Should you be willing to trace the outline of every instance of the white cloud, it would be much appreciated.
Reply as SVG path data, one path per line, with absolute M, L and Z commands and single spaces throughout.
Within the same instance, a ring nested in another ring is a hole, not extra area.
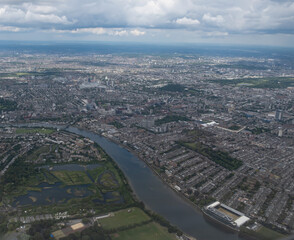
M 127 36 L 128 34 L 129 33 L 125 30 L 120 30 L 116 31 L 113 31 L 112 35 L 117 36 Z
M 133 29 L 135 30 L 131 30 L 130 33 L 135 36 L 140 36 L 145 35 L 146 32 L 138 30 L 139 29 Z
M 181 18 L 179 18 L 175 21 L 177 24 L 184 25 L 197 25 L 201 23 L 196 19 L 193 19 L 185 17 Z
M 127 36 L 130 34 L 134 36 L 141 36 L 145 34 L 146 32 L 141 31 L 137 29 L 130 30 L 126 29 L 118 28 L 79 28 L 71 30 L 65 30 L 51 29 L 48 31 L 47 29 L 45 32 L 67 33 L 80 34 L 89 34 L 102 35 L 119 36 L 117 37 Z M 0 29 L 1 31 L 1 27 Z
M 0 8 L 0 19 L 1 23 L 7 23 L 23 25 L 26 24 L 29 26 L 30 24 L 39 23 L 63 24 L 69 24 L 70 22 L 68 21 L 66 16 L 59 16 L 52 13 L 48 14 L 42 13 L 44 12 L 39 13 L 34 11 L 31 11 L 28 6 L 24 5 L 26 9 L 18 8 L 14 6 L 10 6 L 6 5 Z
M 60 17 L 56 15 L 52 14 L 42 14 L 36 13 L 29 11 L 27 12 L 26 12 L 24 17 L 24 21 L 30 23 L 30 22 L 47 23 L 64 24 L 69 24 L 69 22 L 65 16 L 62 16 Z M 19 21 L 21 20 L 20 18 Z
M 76 29 L 68 32 L 75 33 L 88 33 L 95 34 L 99 35 L 107 33 L 105 32 L 107 31 L 103 28 L 80 28 Z
M 206 33 L 206 36 L 211 37 L 222 37 L 227 36 L 230 34 L 227 32 L 220 32 L 216 31 L 214 32 L 210 32 Z
M 215 0 L 211 1 L 203 0 L 109 0 L 42 0 L 0 0 L 0 22 L 3 27 L 19 29 L 25 28 L 32 29 L 34 31 L 55 29 L 59 32 L 81 34 L 86 33 L 96 35 L 110 35 L 114 37 L 132 37 L 146 35 L 152 30 L 162 29 L 167 31 L 167 34 L 184 29 L 194 32 L 199 31 L 203 36 L 218 35 L 214 33 L 242 34 L 242 35 L 263 33 L 276 34 L 283 33 L 294 34 L 294 0 Z
M 1 26 L 0 24 L 0 32 L 17 32 L 24 31 L 27 29 L 17 27 L 7 26 Z
M 211 14 L 210 13 L 206 13 L 202 18 L 202 20 L 208 23 L 216 24 L 217 25 L 222 25 L 220 24 L 224 23 L 224 18 L 220 15 L 215 16 L 211 16 Z
M 56 7 L 48 5 L 35 5 L 31 3 L 24 3 L 23 5 L 25 9 L 27 9 L 32 12 L 39 13 L 48 14 L 53 13 L 59 11 L 56 8 Z

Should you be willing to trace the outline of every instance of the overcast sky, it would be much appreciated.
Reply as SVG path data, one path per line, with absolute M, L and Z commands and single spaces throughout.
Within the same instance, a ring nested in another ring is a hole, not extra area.
M 294 0 L 27 0 L 0 0 L 0 40 L 74 40 L 107 41 L 172 42 L 209 43 L 258 44 L 290 46 L 294 46 Z

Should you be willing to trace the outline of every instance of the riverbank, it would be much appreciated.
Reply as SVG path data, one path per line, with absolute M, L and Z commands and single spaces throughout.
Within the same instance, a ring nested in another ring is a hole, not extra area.
M 159 173 L 154 168 L 148 161 L 142 158 L 132 149 L 128 146 L 114 139 L 109 137 L 106 135 L 101 135 L 104 137 L 110 141 L 111 141 L 117 144 L 123 148 L 127 150 L 132 154 L 145 163 L 152 171 L 155 174 L 162 180 L 162 182 L 177 194 L 184 200 L 188 202 L 187 203 L 191 204 L 197 210 L 202 213 L 202 208 L 193 202 L 183 194 L 177 190 L 170 184 L 166 181 L 164 177 Z M 82 129 L 88 131 L 90 131 L 87 129 Z M 98 134 L 100 133 L 95 133 Z
M 154 212 L 162 216 L 166 219 L 173 225 L 177 227 L 187 234 L 200 240 L 216 240 L 240 240 L 241 238 L 235 234 L 225 232 L 205 221 L 200 211 L 188 201 L 182 197 L 177 193 L 156 174 L 154 172 L 145 162 L 139 159 L 129 151 L 120 145 L 98 134 L 73 127 L 58 126 L 53 124 L 45 123 L 41 123 L 37 124 L 30 124 L 22 125 L 20 126 L 35 127 L 46 127 L 57 128 L 61 130 L 65 130 L 70 132 L 87 138 L 95 142 L 103 148 L 118 165 L 128 180 L 132 188 L 136 194 L 139 200 L 143 202 L 146 206 Z

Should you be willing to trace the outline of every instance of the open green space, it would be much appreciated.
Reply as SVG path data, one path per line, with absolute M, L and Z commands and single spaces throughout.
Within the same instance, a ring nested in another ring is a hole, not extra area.
M 258 239 L 263 240 L 276 240 L 281 239 L 286 237 L 286 235 L 280 233 L 263 226 L 256 231 L 253 231 L 246 228 L 242 228 L 241 233 L 245 233 L 247 235 L 255 237 Z
M 17 103 L 14 101 L 9 100 L 2 98 L 0 98 L 0 111 L 12 111 L 16 110 L 17 106 Z
M 220 68 L 225 68 L 238 69 L 255 70 L 266 70 L 267 68 L 261 64 L 255 63 L 257 62 L 251 63 L 248 62 L 244 63 L 240 62 L 238 63 L 222 64 L 214 65 L 215 67 Z
M 237 131 L 241 129 L 242 127 L 238 125 L 233 125 L 228 128 L 229 129 L 235 131 Z
M 84 209 L 94 209 L 98 212 L 107 212 L 124 208 L 129 206 L 135 202 L 131 194 L 131 190 L 123 174 L 110 157 L 97 145 L 96 145 L 103 160 L 94 160 L 90 164 L 100 164 L 96 167 L 88 170 L 82 166 L 80 171 L 69 168 L 62 169 L 58 169 L 53 168 L 59 164 L 54 164 L 52 168 L 48 164 L 37 165 L 32 164 L 32 160 L 38 159 L 41 154 L 48 154 L 56 149 L 55 144 L 51 144 L 31 149 L 28 153 L 18 158 L 10 167 L 1 180 L 0 189 L 0 194 L 1 204 L 15 205 L 41 213 L 53 213 L 59 211 L 68 211 L 74 213 L 83 206 Z M 87 165 L 90 163 L 83 163 L 79 162 L 73 164 L 80 165 Z M 62 163 L 63 168 L 67 165 Z M 49 191 L 53 194 L 48 195 Z M 54 194 L 58 192 L 61 195 Z M 41 167 L 46 165 L 46 168 Z
M 249 131 L 253 134 L 258 135 L 263 133 L 270 132 L 270 129 L 261 127 L 257 127 L 253 129 L 246 129 Z
M 48 154 L 54 150 L 55 150 L 56 146 L 54 145 L 44 145 L 38 148 L 31 149 L 31 150 L 27 152 L 27 158 L 29 161 L 33 161 L 33 162 L 37 160 L 40 156 L 42 154 Z
M 51 134 L 55 132 L 55 130 L 54 129 L 40 128 L 17 128 L 15 132 L 17 134 L 32 134 L 36 133 L 43 134 Z
M 92 182 L 84 171 L 52 171 L 51 173 L 61 182 L 66 185 L 78 185 L 91 184 Z
M 211 82 L 220 83 L 218 84 L 225 85 L 229 85 L 242 86 L 256 88 L 281 88 L 294 87 L 294 78 L 290 77 L 270 77 L 266 78 L 254 78 L 234 79 L 225 79 L 211 80 Z
M 113 216 L 99 220 L 99 222 L 103 228 L 108 229 L 114 229 L 122 227 L 126 227 L 131 225 L 138 224 L 145 222 L 151 219 L 147 214 L 140 209 L 138 208 L 132 208 L 128 209 L 125 209 L 115 212 Z
M 202 142 L 179 142 L 179 144 L 197 152 L 202 155 L 206 157 L 223 167 L 229 170 L 235 170 L 239 168 L 243 164 L 242 161 L 232 157 L 226 152 L 225 152 L 218 150 L 214 150 L 210 147 L 201 143 Z
M 116 182 L 111 173 L 108 172 L 104 173 L 101 177 L 100 181 L 101 185 L 102 185 L 106 188 L 116 188 L 118 184 Z
M 167 229 L 153 222 L 148 224 L 134 228 L 116 233 L 111 235 L 112 240 L 127 240 L 131 239 L 142 240 L 151 240 L 149 239 L 156 240 L 175 240 L 177 239 L 175 235 L 173 234 L 168 233 Z
M 94 181 L 96 183 L 98 183 L 98 178 L 106 169 L 106 168 L 104 165 L 95 169 L 87 170 L 88 173 Z
M 160 88 L 162 91 L 175 92 L 182 92 L 184 91 L 186 87 L 184 85 L 178 84 L 168 84 Z
M 284 238 L 286 236 L 282 234 L 265 227 L 261 227 L 257 232 L 260 236 L 266 239 L 272 240 Z
M 109 124 L 114 126 L 118 129 L 125 127 L 124 126 L 124 125 L 117 121 L 112 121 L 114 122 L 110 122 Z

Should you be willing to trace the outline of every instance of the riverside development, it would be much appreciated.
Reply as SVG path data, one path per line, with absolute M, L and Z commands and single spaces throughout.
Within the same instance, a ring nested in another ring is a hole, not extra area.
M 0 96 L 1 124 L 0 166 L 1 184 L 0 224 L 2 232 L 42 235 L 38 230 L 41 224 L 53 237 L 67 238 L 71 234 L 82 236 L 87 229 L 100 234 L 101 227 L 110 239 L 123 239 L 144 232 L 142 239 L 151 238 L 147 233 L 160 231 L 163 237 L 183 237 L 182 232 L 198 239 L 237 239 L 241 236 L 250 236 L 259 239 L 278 239 L 293 234 L 294 213 L 293 190 L 294 123 L 293 74 L 293 59 L 283 51 L 267 49 L 237 52 L 226 54 L 221 49 L 215 48 L 215 56 L 207 54 L 202 48 L 168 50 L 163 48 L 162 52 L 149 52 L 123 48 L 119 54 L 100 46 L 89 51 L 83 46 L 76 46 L 66 53 L 53 45 L 46 48 L 46 55 L 42 47 L 19 49 L 17 53 L 2 45 L 1 60 L 2 64 Z M 120 214 L 136 213 L 143 211 L 139 220 L 123 226 L 118 225 L 108 229 L 100 223 Z M 229 224 L 216 224 L 203 220 L 201 211 L 211 220 L 217 218 Z M 227 233 L 222 229 L 229 225 L 235 229 L 234 233 Z M 219 202 L 219 207 L 213 207 L 215 202 Z M 98 135 L 111 141 L 101 140 Z M 122 147 L 129 151 L 123 152 Z
M 239 231 L 240 227 L 250 220 L 248 217 L 247 217 L 242 213 L 223 204 L 219 202 L 215 202 L 203 208 L 203 212 L 205 216 L 214 221 L 221 224 L 226 227 L 230 230 L 237 231 Z

